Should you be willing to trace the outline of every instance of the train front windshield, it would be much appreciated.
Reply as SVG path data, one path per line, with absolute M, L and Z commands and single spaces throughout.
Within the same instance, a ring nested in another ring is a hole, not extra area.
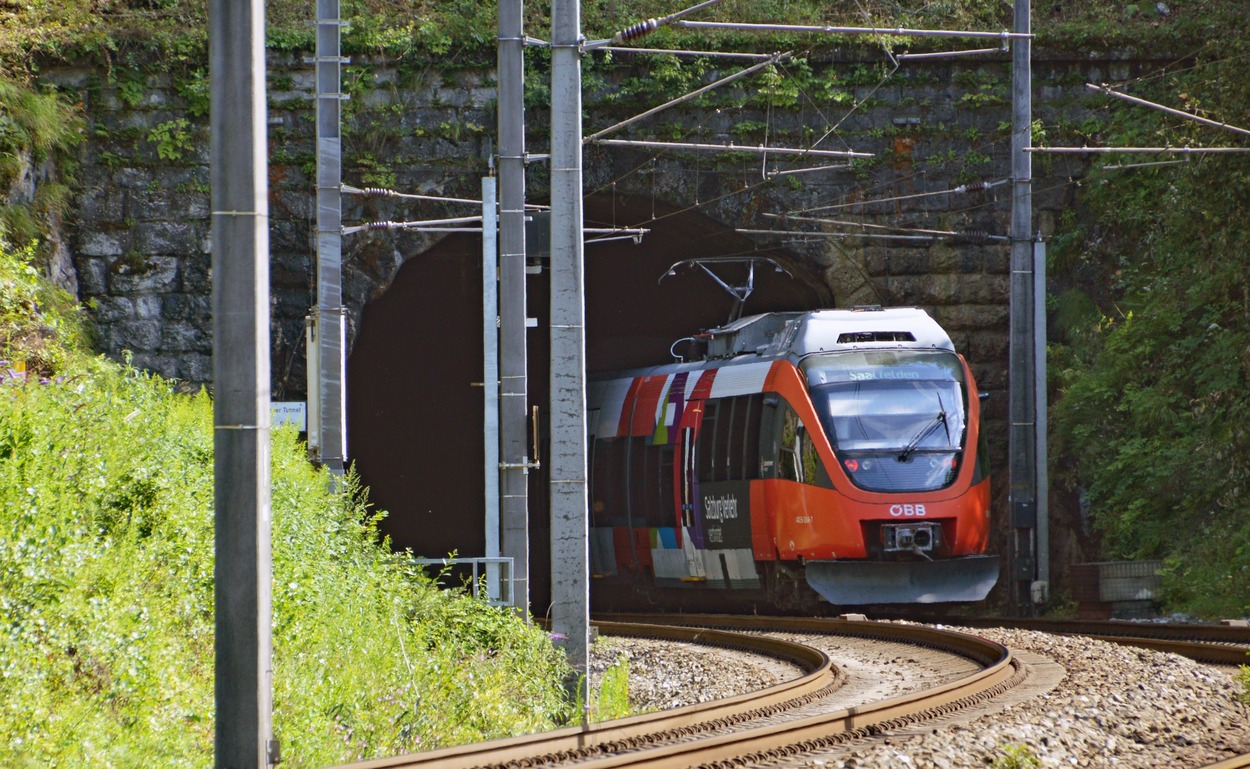
M 957 356 L 947 351 L 871 350 L 810 356 L 802 362 L 816 410 L 838 458 L 854 485 L 872 492 L 919 492 L 941 489 L 954 482 L 962 457 L 967 411 L 964 371 Z

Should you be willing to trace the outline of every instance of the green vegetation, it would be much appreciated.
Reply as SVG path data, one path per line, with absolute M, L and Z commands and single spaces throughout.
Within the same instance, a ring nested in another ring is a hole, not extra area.
M 1235 679 L 1240 686 L 1238 694 L 1238 699 L 1245 704 L 1250 705 L 1250 666 L 1241 665 Z
M 170 382 L 82 354 L 83 324 L 73 300 L 39 280 L 29 251 L 0 250 L 0 423 L 0 605 L 6 622 L 0 634 L 0 766 L 209 766 L 213 758 L 213 515 L 211 398 L 176 394 Z M 327 476 L 309 465 L 293 431 L 274 434 L 272 462 L 274 729 L 283 746 L 284 766 L 317 766 L 551 728 L 569 715 L 561 684 L 568 665 L 544 632 L 459 593 L 441 592 L 377 537 L 377 519 L 353 482 L 339 494 L 328 490 Z
M 72 180 L 76 165 L 69 152 L 79 141 L 83 123 L 76 107 L 71 106 L 56 94 L 38 91 L 18 82 L 0 76 L 0 192 L 7 203 L 0 205 L 0 231 L 15 243 L 26 243 L 37 239 L 42 233 L 41 221 L 63 214 L 70 188 L 61 180 Z M 12 191 L 31 168 L 55 158 L 60 178 L 48 178 L 34 190 L 34 198 L 29 203 L 16 201 Z
M 145 67 L 190 73 L 202 71 L 207 35 L 207 0 L 51 0 L 7 5 L 0 11 L 0 62 L 8 73 L 26 73 L 45 60 L 94 59 L 114 71 L 123 93 Z M 347 53 L 430 58 L 437 66 L 453 68 L 479 59 L 494 48 L 495 4 L 466 0 L 344 0 L 342 14 L 353 22 L 343 41 Z M 1061 0 L 1034 1 L 1035 28 L 1043 45 L 1073 49 L 1115 46 L 1185 48 L 1203 44 L 1221 24 L 1238 28 L 1245 7 L 1241 0 L 1206 0 L 1199 9 L 1175 2 L 1167 15 L 1156 12 L 1153 3 L 1129 4 L 1114 2 L 1075 4 Z M 796 24 L 1000 30 L 1011 26 L 1011 4 L 993 0 L 950 0 L 912 4 L 890 0 L 728 0 L 700 17 L 755 22 L 787 21 Z M 802 49 L 821 43 L 839 45 L 848 41 L 828 36 L 670 30 L 660 30 L 650 41 L 662 47 L 720 47 L 768 50 Z M 679 6 L 658 0 L 585 0 L 582 15 L 588 39 L 606 37 L 631 24 L 679 10 Z M 268 46 L 275 51 L 306 51 L 312 48 L 314 5 L 310 0 L 272 0 L 266 5 Z M 539 36 L 550 26 L 550 1 L 527 3 L 526 31 Z M 873 41 L 899 50 L 952 45 L 951 41 L 919 40 L 883 35 Z
M 1032 750 L 1027 745 L 1015 744 L 1005 744 L 1000 747 L 1000 753 L 995 756 L 990 765 L 991 769 L 1035 769 L 1041 765 L 1040 761 Z
M 35 379 L 51 377 L 70 366 L 89 339 L 89 328 L 75 298 L 42 279 L 35 263 L 34 246 L 18 250 L 0 247 L 0 360 L 0 377 L 12 377 L 22 372 Z
M 593 721 L 603 721 L 626 717 L 633 714 L 630 707 L 628 682 L 630 666 L 628 657 L 622 654 L 615 662 L 604 671 L 598 689 L 594 694 L 595 705 L 593 711 Z
M 1250 159 L 1243 155 L 1195 156 L 1190 162 L 1119 169 L 1119 165 L 1177 160 L 1175 156 L 1143 155 L 1102 163 L 1081 184 L 1075 207 L 1061 221 L 1052 246 L 1050 272 L 1061 283 L 1051 303 L 1058 338 L 1050 349 L 1052 385 L 1060 393 L 1053 411 L 1057 478 L 1088 505 L 1106 558 L 1165 558 L 1165 597 L 1168 608 L 1217 618 L 1250 614 L 1250 521 L 1244 513 L 1250 478 L 1250 260 Z M 1136 86 L 1133 93 L 1242 126 L 1250 122 L 1250 47 L 1237 29 L 1227 29 L 1211 50 Z M 1236 135 L 1133 106 L 1111 107 L 1090 144 L 1110 146 L 1212 146 L 1240 144 Z
M 158 157 L 163 160 L 172 161 L 180 160 L 188 152 L 192 150 L 193 146 L 191 139 L 191 124 L 186 118 L 178 118 L 163 122 L 153 127 L 148 134 L 148 140 L 156 145 Z

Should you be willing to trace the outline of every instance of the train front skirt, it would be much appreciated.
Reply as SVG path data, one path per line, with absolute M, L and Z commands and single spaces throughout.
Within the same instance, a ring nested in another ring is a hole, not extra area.
M 995 584 L 999 575 L 999 556 L 971 556 L 960 558 L 930 561 L 892 562 L 824 560 L 805 562 L 806 582 L 830 604 L 841 605 L 963 602 L 983 600 Z

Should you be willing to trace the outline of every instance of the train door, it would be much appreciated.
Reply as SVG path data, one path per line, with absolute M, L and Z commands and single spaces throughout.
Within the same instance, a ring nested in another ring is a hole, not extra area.
M 703 404 L 702 423 L 695 440 L 695 461 L 691 468 L 696 496 L 694 518 L 701 558 L 708 581 L 727 588 L 753 588 L 758 586 L 757 570 L 754 563 L 751 512 L 751 483 L 759 477 L 760 418 L 763 395 L 754 394 L 710 399 Z
M 697 454 L 697 437 L 702 426 L 707 404 L 705 400 L 691 400 L 685 404 L 678 427 L 677 441 L 680 458 L 674 465 L 675 513 L 681 536 L 682 551 L 685 561 L 687 579 L 704 581 L 707 575 L 699 549 L 703 546 L 703 534 L 698 515 L 699 499 L 698 481 L 696 472 Z

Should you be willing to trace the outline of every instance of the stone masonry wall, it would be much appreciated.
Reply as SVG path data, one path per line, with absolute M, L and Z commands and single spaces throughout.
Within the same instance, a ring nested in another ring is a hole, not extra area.
M 809 58 L 811 72 L 798 96 L 762 98 L 757 91 L 722 89 L 701 104 L 684 104 L 618 136 L 775 146 L 803 146 L 837 126 L 820 148 L 876 152 L 850 169 L 765 178 L 764 170 L 821 163 L 744 155 L 696 155 L 632 148 L 589 147 L 586 156 L 587 193 L 659 199 L 738 228 L 845 231 L 846 227 L 802 221 L 800 216 L 932 230 L 1007 234 L 1009 203 L 1010 70 L 1005 59 L 951 59 L 903 66 L 893 73 L 875 50 L 837 50 Z M 120 88 L 92 68 L 46 69 L 44 81 L 82 93 L 89 125 L 74 202 L 66 224 L 81 297 L 92 305 L 104 353 L 117 358 L 129 351 L 137 365 L 196 386 L 211 380 L 211 289 L 207 119 L 194 89 L 167 74 L 146 75 L 141 90 Z M 344 179 L 348 184 L 436 195 L 476 197 L 495 127 L 493 73 L 429 62 L 356 61 L 345 73 Z M 989 390 L 1006 390 L 1008 247 L 905 235 L 911 238 L 754 236 L 760 246 L 822 282 L 840 306 L 869 303 L 925 305 L 949 329 Z M 291 400 L 303 396 L 303 319 L 314 300 L 314 125 L 312 68 L 300 59 L 272 59 L 269 73 L 271 301 L 274 398 Z M 1082 84 L 1126 77 L 1151 63 L 1102 59 L 1070 60 L 1042 55 L 1036 65 L 1034 109 L 1053 143 L 1066 143 L 1096 119 L 1104 104 Z M 366 301 L 384 292 L 401 264 L 428 248 L 435 235 L 372 233 L 345 237 L 344 290 L 353 334 Z M 647 66 L 619 53 L 611 63 L 587 57 L 586 134 L 653 105 L 617 97 Z M 1040 158 L 1034 163 L 1037 225 L 1049 235 L 1082 173 L 1083 161 Z M 423 219 L 474 213 L 470 206 L 348 197 L 344 200 L 344 222 Z M 539 103 L 530 109 L 530 152 L 545 153 L 548 116 Z M 532 164 L 529 183 L 532 200 L 545 195 L 545 167 Z M 985 192 L 920 196 L 976 182 L 998 184 Z M 879 198 L 892 201 L 816 211 L 818 207 Z M 738 65 L 721 64 L 721 76 Z

